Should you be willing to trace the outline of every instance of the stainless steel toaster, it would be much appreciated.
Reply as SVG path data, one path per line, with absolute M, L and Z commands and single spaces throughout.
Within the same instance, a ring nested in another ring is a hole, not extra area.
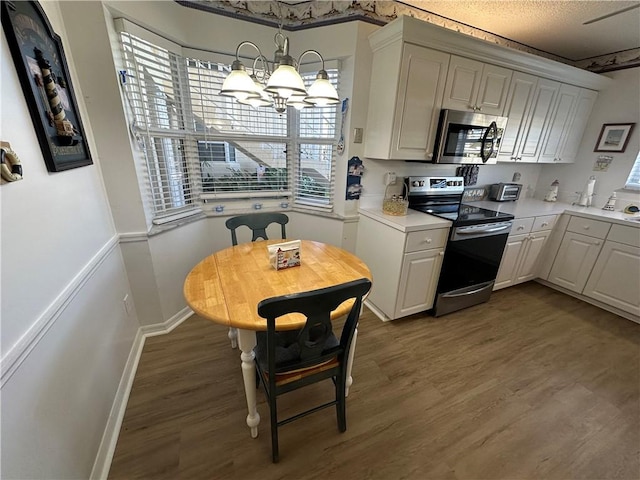
M 496 201 L 514 201 L 518 199 L 522 189 L 522 185 L 514 183 L 499 183 L 490 185 L 489 192 L 489 199 Z

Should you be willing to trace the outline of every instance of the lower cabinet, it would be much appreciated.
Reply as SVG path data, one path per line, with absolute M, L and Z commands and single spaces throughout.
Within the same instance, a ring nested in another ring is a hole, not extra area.
M 602 308 L 614 307 L 614 312 L 640 323 L 640 228 L 626 225 L 615 224 L 605 221 L 594 220 L 571 215 L 554 260 L 547 281 L 577 294 L 579 298 L 595 300 Z
M 577 293 L 581 293 L 585 286 L 589 275 L 594 265 L 602 247 L 602 240 L 581 234 L 571 232 L 567 232 L 564 237 L 549 276 L 549 281 L 555 284 Z
M 437 228 L 407 232 L 401 231 L 367 216 L 361 214 L 358 226 L 358 237 L 355 254 L 364 261 L 371 271 L 373 278 L 373 286 L 365 302 L 373 312 L 385 321 L 392 320 L 430 309 L 433 305 L 445 247 L 450 228 Z
M 529 217 L 515 220 L 512 230 L 515 234 L 509 235 L 493 290 L 497 290 L 531 280 L 537 276 L 539 259 L 555 222 L 556 215 L 538 217 Z M 518 233 L 523 231 L 532 233 Z
M 607 240 L 602 248 L 584 289 L 583 294 L 589 297 L 628 312 L 640 317 L 640 247 L 627 245 Z
M 433 307 L 436 289 L 444 253 L 444 249 L 432 249 L 405 254 L 403 261 L 394 318 L 405 316 L 427 310 Z

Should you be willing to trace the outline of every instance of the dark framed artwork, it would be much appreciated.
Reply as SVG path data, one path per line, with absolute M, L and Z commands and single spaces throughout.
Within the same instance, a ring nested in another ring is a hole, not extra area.
M 600 134 L 595 147 L 594 152 L 624 152 L 629 141 L 635 123 L 620 123 L 616 124 L 603 124 Z
M 35 1 L 1 1 L 1 21 L 30 113 L 47 168 L 51 173 L 93 164 L 88 146 L 60 37 L 53 30 L 39 3 Z

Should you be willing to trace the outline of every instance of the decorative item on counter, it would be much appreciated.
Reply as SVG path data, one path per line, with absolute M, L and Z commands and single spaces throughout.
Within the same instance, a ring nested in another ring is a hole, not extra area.
M 521 180 L 521 173 L 519 172 L 514 172 L 512 179 L 512 182 L 517 182 Z
M 345 200 L 358 200 L 362 191 L 361 179 L 364 169 L 362 161 L 356 156 L 353 156 L 348 162 L 348 169 L 346 191 Z
M 587 207 L 591 206 L 592 202 L 592 198 L 593 196 L 596 177 L 592 175 L 587 182 L 584 189 L 580 195 L 578 202 L 578 205 L 583 206 L 587 206 Z
M 609 198 L 607 202 L 603 207 L 602 209 L 608 211 L 614 211 L 615 209 L 617 197 L 616 196 L 616 192 L 613 192 L 611 196 Z
M 479 165 L 466 165 L 464 166 L 457 167 L 456 172 L 456 176 L 462 176 L 464 180 L 464 185 L 469 186 L 476 185 L 477 183 L 479 171 Z
M 12 182 L 20 180 L 23 178 L 23 173 L 21 163 L 18 156 L 11 148 L 10 144 L 7 142 L 0 142 L 0 158 L 1 178 L 7 182 Z
M 638 206 L 634 205 L 628 205 L 628 206 L 624 208 L 624 213 L 629 214 L 635 214 L 639 212 L 640 212 L 640 208 Z
M 549 190 L 545 196 L 543 201 L 551 202 L 555 202 L 557 201 L 558 193 L 559 181 L 556 179 L 551 185 Z
M 268 251 L 270 264 L 277 270 L 299 266 L 301 262 L 300 254 L 301 240 L 294 240 L 292 241 L 274 244 L 268 246 Z
M 383 201 L 383 205 L 382 209 L 385 214 L 396 216 L 403 216 L 407 214 L 408 204 L 409 204 L 408 200 L 405 195 L 398 193 L 394 193 L 394 189 L 390 190 L 391 185 L 388 185 L 385 190 L 385 195 Z

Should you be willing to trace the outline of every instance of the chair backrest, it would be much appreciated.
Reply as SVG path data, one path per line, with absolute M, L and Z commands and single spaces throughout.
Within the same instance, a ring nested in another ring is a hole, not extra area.
M 331 359 L 337 356 L 339 361 L 345 361 L 344 356 L 349 350 L 360 313 L 363 298 L 371 288 L 370 280 L 364 278 L 357 280 L 326 288 L 301 293 L 270 298 L 260 302 L 258 306 L 258 314 L 267 320 L 268 371 L 277 373 L 289 371 L 293 368 L 306 368 Z M 300 354 L 299 359 L 276 366 L 275 350 L 276 346 L 276 318 L 290 313 L 300 313 L 306 317 L 305 325 L 300 331 L 297 338 Z M 330 315 L 339 305 L 350 299 L 355 299 L 344 325 L 338 346 L 325 348 L 326 339 L 333 334 Z
M 246 226 L 252 230 L 252 242 L 261 239 L 267 240 L 266 228 L 273 223 L 277 223 L 281 225 L 281 238 L 285 239 L 286 235 L 285 225 L 290 221 L 286 214 L 275 212 L 262 212 L 236 216 L 228 219 L 225 223 L 226 227 L 231 231 L 232 245 L 238 245 L 236 233 L 236 229 L 241 226 Z

